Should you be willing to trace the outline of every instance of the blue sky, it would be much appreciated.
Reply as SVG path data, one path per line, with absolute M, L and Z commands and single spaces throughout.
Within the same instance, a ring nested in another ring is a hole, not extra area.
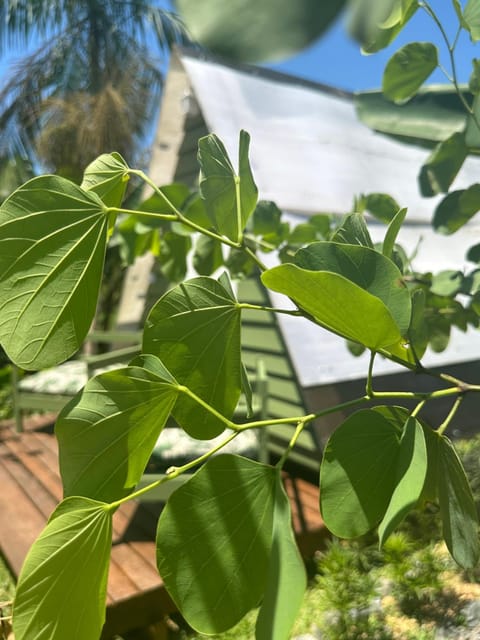
M 441 58 L 448 68 L 448 58 L 437 29 L 430 18 L 422 11 L 417 12 L 405 29 L 388 49 L 370 56 L 362 55 L 357 44 L 348 37 L 343 20 L 339 20 L 317 43 L 295 57 L 270 66 L 284 72 L 352 91 L 377 87 L 381 86 L 382 71 L 390 56 L 402 45 L 412 41 L 431 41 L 440 46 Z M 480 45 L 474 47 L 470 42 L 468 37 L 464 32 L 457 49 L 458 74 L 460 81 L 467 82 L 470 73 L 472 56 L 480 56 Z M 447 0 L 431 0 L 431 4 L 440 17 L 452 38 L 452 26 L 457 24 L 451 2 Z M 17 52 L 8 52 L 0 62 L 0 76 L 10 69 Z M 429 82 L 446 82 L 445 77 L 439 70 L 430 77 Z
M 448 56 L 438 31 L 432 20 L 424 11 L 418 10 L 406 27 L 388 48 L 374 55 L 362 55 L 357 44 L 347 37 L 344 20 L 339 20 L 318 42 L 302 53 L 290 59 L 270 66 L 288 73 L 352 91 L 381 87 L 383 69 L 390 56 L 404 44 L 414 41 L 430 41 L 439 46 L 441 59 L 448 68 Z M 471 59 L 476 56 L 480 58 L 480 44 L 474 47 L 470 42 L 468 35 L 464 32 L 457 46 L 457 62 L 459 79 L 464 82 L 468 81 L 471 69 Z M 447 0 L 431 0 L 431 4 L 445 27 L 450 38 L 455 36 L 453 27 L 458 24 L 451 2 Z M 446 82 L 445 76 L 439 70 L 430 77 L 429 82 Z

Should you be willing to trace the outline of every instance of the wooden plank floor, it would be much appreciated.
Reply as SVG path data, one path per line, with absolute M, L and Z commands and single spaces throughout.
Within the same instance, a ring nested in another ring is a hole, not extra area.
M 46 427 L 52 421 L 47 417 L 30 420 L 24 434 L 15 434 L 9 422 L 0 425 L 0 532 L 0 551 L 16 577 L 28 550 L 45 525 L 47 519 L 62 497 L 61 480 L 59 475 L 56 439 Z M 107 619 L 102 637 L 108 638 L 116 634 L 157 622 L 176 608 L 166 591 L 156 568 L 154 543 L 156 526 L 161 507 L 159 503 L 141 503 L 130 501 L 122 506 L 114 515 L 114 536 L 107 593 Z M 293 523 L 300 549 L 306 558 L 323 546 L 328 535 L 318 512 L 318 488 L 302 480 L 293 480 L 286 475 L 285 486 L 291 502 Z

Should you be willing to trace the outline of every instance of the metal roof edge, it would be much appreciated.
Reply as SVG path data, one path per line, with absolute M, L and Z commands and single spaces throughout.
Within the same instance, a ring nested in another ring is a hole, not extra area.
M 176 45 L 174 50 L 180 58 L 187 57 L 207 62 L 232 69 L 251 76 L 273 81 L 279 83 L 293 85 L 314 90 L 348 100 L 353 100 L 354 93 L 313 81 L 263 67 L 251 64 L 243 63 L 237 63 L 223 57 L 215 55 L 199 47 L 192 47 Z

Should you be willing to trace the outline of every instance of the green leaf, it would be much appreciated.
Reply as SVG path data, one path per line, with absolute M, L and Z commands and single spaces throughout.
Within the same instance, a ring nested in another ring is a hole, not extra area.
M 478 515 L 470 487 L 463 468 L 454 448 L 448 439 L 444 435 L 439 442 L 439 464 L 438 483 L 440 509 L 443 527 L 443 535 L 451 555 L 460 566 L 466 569 L 476 566 L 480 554 L 478 532 Z
M 480 60 L 475 58 L 472 61 L 473 69 L 469 79 L 468 87 L 472 94 L 476 95 L 480 94 Z
M 420 361 L 424 354 L 428 345 L 429 337 L 428 329 L 425 320 L 426 295 L 422 289 L 416 289 L 412 295 L 412 312 L 411 321 L 407 336 L 408 336 L 408 340 L 415 354 L 417 360 Z
M 239 174 L 236 174 L 223 144 L 214 133 L 199 139 L 198 159 L 201 169 L 200 192 L 205 201 L 208 213 L 218 233 L 227 237 L 236 242 L 240 241 L 244 229 L 248 220 L 255 208 L 257 201 L 258 191 L 251 172 L 248 156 L 250 137 L 245 131 L 241 131 L 239 142 Z
M 388 46 L 403 28 L 416 11 L 419 3 L 415 0 L 351 0 L 350 6 L 351 13 L 349 21 L 349 31 L 352 37 L 362 45 L 362 50 L 366 53 L 374 53 Z
M 302 223 L 297 225 L 291 230 L 287 240 L 290 245 L 302 246 L 315 241 L 317 238 L 316 228 L 308 223 Z
M 16 640 L 92 640 L 99 637 L 105 618 L 106 589 L 112 537 L 112 513 L 108 505 L 84 498 L 75 497 L 66 499 L 56 508 L 45 528 L 29 551 L 18 580 L 13 615 L 13 628 Z
M 420 423 L 414 418 L 410 417 L 406 422 L 400 443 L 396 465 L 396 471 L 395 487 L 386 512 L 379 526 L 379 541 L 381 546 L 406 515 L 417 503 L 422 492 L 427 472 L 427 453 L 423 429 Z
M 395 485 L 396 477 L 396 466 L 400 443 L 399 431 L 390 420 L 377 411 L 366 409 L 357 412 L 350 416 L 337 428 L 328 441 L 323 456 L 320 475 L 320 502 L 322 516 L 329 530 L 338 537 L 351 538 L 365 534 L 376 526 L 384 515 L 389 504 Z
M 227 417 L 231 417 L 238 402 L 241 388 L 240 329 L 240 309 L 227 290 L 215 280 L 202 276 L 182 283 L 165 294 L 152 309 L 146 321 L 143 339 L 143 352 L 157 355 L 179 383 L 186 386 L 203 400 Z M 225 424 L 188 397 L 182 395 L 178 400 L 173 412 L 176 419 L 189 434 L 196 438 L 207 439 L 214 437 L 224 430 Z
M 435 274 L 432 278 L 430 289 L 435 295 L 452 297 L 462 290 L 464 279 L 462 271 L 446 270 Z
M 387 194 L 381 193 L 372 193 L 367 195 L 362 196 L 362 202 L 366 210 L 373 216 L 380 221 L 388 224 L 392 221 L 400 209 L 400 207 L 395 199 Z
M 379 299 L 345 278 L 335 273 L 307 271 L 291 264 L 284 264 L 262 273 L 262 282 L 269 288 L 290 297 L 320 325 L 341 336 L 359 343 L 374 351 L 400 341 L 401 337 L 398 327 L 384 303 Z M 350 309 L 348 315 L 343 312 L 346 308 Z
M 480 209 L 480 184 L 473 184 L 468 189 L 454 191 L 448 194 L 437 207 L 435 211 L 432 224 L 435 230 L 447 235 L 454 233 L 469 221 Z
M 382 248 L 382 254 L 387 258 L 392 258 L 396 240 L 399 232 L 404 221 L 407 213 L 407 208 L 402 208 L 404 209 L 399 209 L 395 215 L 392 219 L 388 227 L 384 240 Z
M 348 244 L 356 244 L 373 249 L 373 244 L 364 217 L 361 213 L 350 213 L 344 217 L 340 225 L 335 231 L 331 238 L 333 242 Z
M 80 495 L 111 503 L 128 495 L 137 485 L 144 471 L 156 442 L 172 410 L 178 395 L 178 386 L 159 360 L 150 355 L 146 362 L 148 369 L 132 366 L 100 374 L 89 381 L 83 390 L 62 410 L 56 424 L 56 434 L 59 445 L 59 461 L 65 495 Z
M 162 272 L 170 283 L 175 283 L 183 280 L 187 272 L 187 256 L 192 246 L 192 242 L 190 237 L 186 235 L 179 235 L 170 230 L 162 234 L 160 248 L 160 254 L 158 257 L 158 261 L 161 266 Z
M 478 122 L 480 121 L 480 95 L 475 95 L 472 104 L 472 109 L 473 113 L 469 114 L 467 118 L 467 125 L 465 131 L 465 141 L 467 146 L 472 150 L 478 151 L 480 148 L 480 134 Z
M 464 9 L 463 16 L 464 23 L 468 29 L 470 34 L 471 38 L 474 42 L 480 40 L 480 2 L 477 0 L 468 0 L 468 1 Z
M 256 235 L 263 236 L 277 233 L 281 225 L 282 212 L 274 202 L 261 200 L 257 204 L 252 217 L 252 232 Z
M 95 313 L 104 260 L 108 223 L 105 206 L 95 193 L 87 192 L 68 180 L 54 176 L 41 176 L 26 183 L 13 193 L 0 207 L 0 342 L 13 362 L 25 369 L 40 369 L 60 363 L 77 351 L 85 339 Z
M 199 632 L 209 634 L 221 633 L 235 624 L 251 609 L 258 605 L 264 593 L 269 569 L 275 498 L 276 471 L 270 467 L 234 455 L 219 455 L 211 459 L 188 481 L 172 494 L 160 516 L 157 533 L 157 564 L 167 590 L 189 624 Z
M 396 323 L 401 334 L 405 335 L 410 322 L 410 295 L 403 283 L 401 274 L 397 267 L 391 261 L 372 249 L 358 245 L 348 245 L 331 242 L 318 242 L 298 251 L 295 255 L 295 264 L 303 269 L 330 272 L 343 276 L 351 282 L 382 301 L 387 308 Z M 344 309 L 350 306 L 346 303 Z
M 275 486 L 272 546 L 264 598 L 257 618 L 255 640 L 288 640 L 291 636 L 291 631 L 304 597 L 307 582 L 304 563 L 299 552 L 292 529 L 291 513 L 289 500 L 285 492 L 280 473 L 277 472 Z
M 210 275 L 220 267 L 224 263 L 222 249 L 222 244 L 218 241 L 208 236 L 204 236 L 200 235 L 195 245 L 195 251 L 193 257 L 193 268 L 201 275 Z
M 87 166 L 85 170 L 81 187 L 86 190 L 95 192 L 108 207 L 120 207 L 124 196 L 129 177 L 129 168 L 122 156 L 115 152 L 110 154 L 103 154 Z
M 465 135 L 462 133 L 455 133 L 438 145 L 422 167 L 419 176 L 419 182 L 422 195 L 426 197 L 433 196 L 439 193 L 446 193 L 462 166 L 468 154 L 468 148 L 465 142 Z
M 441 142 L 456 132 L 464 132 L 467 120 L 465 109 L 454 88 L 449 85 L 423 86 L 416 95 L 407 104 L 397 105 L 389 101 L 378 91 L 371 91 L 360 93 L 355 96 L 355 103 L 358 116 L 363 123 L 375 130 L 395 136 L 399 136 L 402 141 L 414 144 L 425 143 L 431 144 Z M 470 101 L 470 92 L 461 90 L 462 97 Z
M 265 0 L 261 3 L 250 0 L 230 0 L 229 4 L 221 0 L 175 0 L 175 4 L 193 39 L 204 47 L 220 56 L 242 62 L 263 62 L 286 58 L 301 50 L 317 39 L 340 13 L 345 4 L 345 0 L 297 0 L 293 3 L 289 0 Z
M 438 64 L 438 55 L 437 48 L 429 42 L 414 42 L 404 46 L 391 57 L 385 68 L 382 84 L 382 89 L 385 96 L 394 102 L 399 103 L 406 101 L 415 95 L 420 87 L 436 68 Z

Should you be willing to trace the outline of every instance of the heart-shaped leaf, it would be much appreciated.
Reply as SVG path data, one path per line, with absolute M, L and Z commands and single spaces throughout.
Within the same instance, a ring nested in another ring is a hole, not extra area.
M 250 137 L 245 131 L 241 131 L 239 142 L 239 166 L 237 176 L 223 144 L 216 135 L 211 134 L 199 140 L 198 158 L 201 169 L 200 191 L 205 203 L 210 217 L 218 233 L 227 237 L 236 242 L 241 239 L 243 230 L 257 203 L 258 191 L 253 178 L 248 157 Z
M 219 282 L 206 277 L 199 277 L 187 281 L 167 292 L 152 309 L 146 321 L 143 340 L 143 352 L 157 355 L 179 383 L 186 386 L 203 400 L 227 417 L 231 417 L 239 400 L 241 388 L 240 327 L 240 309 L 237 302 Z M 173 412 L 176 420 L 193 437 L 207 439 L 217 436 L 225 429 L 225 424 L 189 398 L 182 395 L 178 400 Z
M 471 37 L 474 42 L 480 40 L 480 2 L 477 0 L 468 0 L 464 9 L 462 22 L 468 29 Z
M 391 57 L 385 68 L 383 77 L 382 88 L 384 96 L 398 104 L 412 98 L 438 65 L 438 55 L 437 48 L 429 42 L 414 42 L 404 46 Z
M 401 338 L 398 328 L 390 313 L 382 301 L 338 274 L 333 273 L 308 271 L 290 264 L 285 264 L 262 273 L 262 282 L 268 287 L 291 298 L 319 324 L 341 336 L 359 343 L 372 350 L 378 350 L 398 342 Z M 348 315 L 343 312 L 346 307 L 350 310 Z
M 283 485 L 280 473 L 276 472 L 273 525 L 270 559 L 265 593 L 256 624 L 256 640 L 288 640 L 291 636 L 291 630 L 301 605 L 307 585 L 305 566 L 298 549 L 292 530 L 290 504 Z
M 105 206 L 96 193 L 85 191 L 70 181 L 56 176 L 41 176 L 26 183 L 13 193 L 0 207 L 0 342 L 11 359 L 20 367 L 33 370 L 55 365 L 65 360 L 78 350 L 87 335 L 95 312 L 104 259 L 108 225 Z
M 389 311 L 396 323 L 402 336 L 406 333 L 410 322 L 410 295 L 403 282 L 401 273 L 393 262 L 376 251 L 365 246 L 340 244 L 333 242 L 316 242 L 297 252 L 295 256 L 295 264 L 301 268 L 313 271 L 324 271 L 339 274 L 382 301 Z
M 264 593 L 269 567 L 277 476 L 274 468 L 234 455 L 220 455 L 211 459 L 188 481 L 172 494 L 160 516 L 157 533 L 157 562 L 159 571 L 170 595 L 189 624 L 201 633 L 212 634 L 220 633 L 233 626 L 251 609 L 258 605 Z
M 86 498 L 75 497 L 66 499 L 56 508 L 44 530 L 31 548 L 24 563 L 17 585 L 13 614 L 13 629 L 16 640 L 83 640 L 99 638 L 105 618 L 106 589 L 112 538 L 112 512 L 109 506 Z
M 85 170 L 83 180 L 81 186 L 83 189 L 97 193 L 104 203 L 110 207 L 120 207 L 124 196 L 129 177 L 129 168 L 122 156 L 119 153 L 115 152 L 110 154 L 103 154 L 91 163 Z
M 410 417 L 406 422 L 399 447 L 395 470 L 396 474 L 395 487 L 386 512 L 379 526 L 379 541 L 382 546 L 388 537 L 405 516 L 417 503 L 422 492 L 427 472 L 427 453 L 423 429 L 420 423 L 414 418 Z
M 449 440 L 444 436 L 438 441 L 438 491 L 444 538 L 451 555 L 460 566 L 466 569 L 473 568 L 478 562 L 480 554 L 477 510 L 465 472 L 455 450 Z
M 395 485 L 396 477 L 396 466 L 399 449 L 400 435 L 394 423 L 378 411 L 366 409 L 349 416 L 330 438 L 325 449 L 321 466 L 320 481 L 320 503 L 322 516 L 329 530 L 335 535 L 346 538 L 353 538 L 365 534 L 376 526 L 384 515 L 389 504 Z
M 178 386 L 157 358 L 150 356 L 137 362 L 147 368 L 132 366 L 100 374 L 89 381 L 86 386 L 62 411 L 56 423 L 56 433 L 59 444 L 60 467 L 65 495 L 80 495 L 108 502 L 117 500 L 129 494 L 139 482 L 157 440 L 174 405 L 178 394 Z

